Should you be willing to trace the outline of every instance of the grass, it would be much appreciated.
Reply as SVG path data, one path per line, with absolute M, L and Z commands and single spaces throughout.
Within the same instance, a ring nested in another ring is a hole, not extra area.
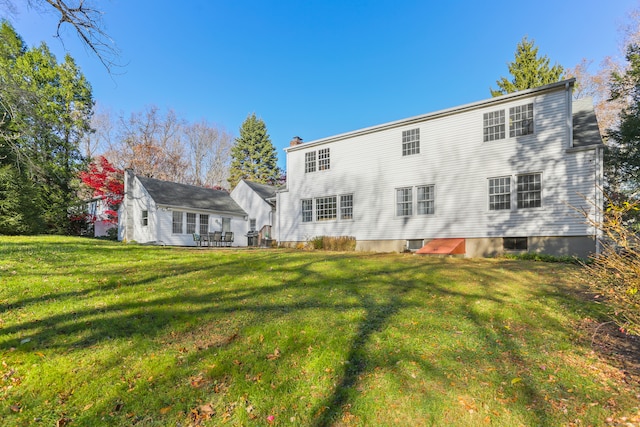
M 338 426 L 379 425 L 543 426 L 612 424 L 637 415 L 639 386 L 622 382 L 620 370 L 599 358 L 578 326 L 585 319 L 600 319 L 601 306 L 581 300 L 576 292 L 575 265 L 502 259 L 473 260 L 424 258 L 406 254 L 327 253 L 272 250 L 204 250 L 137 246 L 75 238 L 47 237 L 0 237 L 0 423 L 5 426 L 57 425 L 80 426 L 113 425 L 159 426 L 218 425 Z

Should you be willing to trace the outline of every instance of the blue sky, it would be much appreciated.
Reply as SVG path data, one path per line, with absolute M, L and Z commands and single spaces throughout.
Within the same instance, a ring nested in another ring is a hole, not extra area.
M 63 31 L 64 46 L 54 36 L 57 22 L 54 15 L 43 15 L 24 8 L 10 20 L 29 47 L 44 41 L 61 60 L 66 48 L 73 56 L 92 85 L 96 101 L 117 115 L 140 111 L 147 105 L 173 109 L 189 122 L 205 118 L 235 135 L 247 115 L 254 112 L 264 120 L 278 153 L 280 165 L 284 167 L 284 148 L 296 134 L 307 141 L 489 98 L 489 90 L 501 76 L 508 76 L 507 63 L 512 61 L 517 43 L 527 35 L 553 63 L 572 68 L 584 58 L 594 61 L 594 68 L 607 55 L 619 57 L 622 34 L 619 27 L 629 22 L 629 13 L 640 6 L 638 0 L 544 0 L 526 2 L 495 0 L 489 3 L 455 0 L 440 2 L 393 0 L 292 1 L 194 0 L 94 0 L 90 2 L 104 11 L 104 27 L 122 53 L 112 76 L 80 43 L 70 30 Z

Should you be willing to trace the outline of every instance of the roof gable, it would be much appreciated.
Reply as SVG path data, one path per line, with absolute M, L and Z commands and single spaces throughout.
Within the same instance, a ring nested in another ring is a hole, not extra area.
M 277 187 L 270 185 L 258 183 L 246 180 L 243 179 L 243 182 L 248 186 L 265 201 L 268 201 L 276 196 Z
M 239 215 L 240 216 L 246 216 L 246 212 L 234 201 L 226 191 L 222 190 L 216 190 L 184 184 L 177 183 L 150 178 L 136 176 L 151 197 L 157 204 L 179 208 L 221 212 Z

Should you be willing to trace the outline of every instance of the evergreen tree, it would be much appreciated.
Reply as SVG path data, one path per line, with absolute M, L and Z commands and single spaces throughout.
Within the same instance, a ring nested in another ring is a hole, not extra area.
M 494 97 L 514 92 L 521 90 L 533 88 L 560 81 L 563 76 L 564 71 L 563 67 L 557 64 L 550 68 L 549 66 L 550 60 L 546 55 L 542 57 L 538 57 L 538 47 L 536 47 L 534 41 L 528 41 L 526 36 L 517 46 L 514 62 L 507 65 L 512 78 L 510 81 L 506 76 L 497 81 L 498 89 L 496 90 L 490 89 L 492 97 Z
M 607 130 L 608 138 L 607 148 L 605 152 L 605 169 L 606 189 L 609 196 L 615 200 L 622 199 L 629 197 L 637 198 L 636 193 L 640 192 L 640 46 L 636 44 L 630 44 L 627 49 L 626 59 L 628 63 L 625 73 L 613 73 L 611 91 L 612 99 L 624 101 L 625 105 L 620 114 L 619 128 Z
M 2 231 L 7 233 L 66 232 L 68 223 L 67 212 L 69 207 L 76 203 L 74 187 L 78 173 L 85 163 L 79 151 L 80 140 L 90 129 L 89 125 L 93 106 L 91 87 L 69 55 L 59 64 L 44 43 L 38 47 L 28 49 L 12 27 L 5 21 L 0 26 L 0 167 L 4 167 L 0 179 L 0 205 L 5 206 L 0 211 L 0 224 L 15 224 L 26 198 L 24 192 L 33 192 L 36 196 L 29 195 L 30 202 L 29 215 L 20 216 L 21 227 Z M 7 181 L 28 182 L 29 186 L 16 186 Z
M 230 186 L 232 190 L 242 178 L 259 183 L 273 184 L 278 180 L 280 176 L 277 164 L 277 156 L 275 148 L 272 144 L 263 120 L 256 117 L 255 112 L 247 117 L 241 126 L 240 131 L 240 136 L 235 139 L 235 143 L 231 150 L 231 160 L 230 175 L 228 181 Z

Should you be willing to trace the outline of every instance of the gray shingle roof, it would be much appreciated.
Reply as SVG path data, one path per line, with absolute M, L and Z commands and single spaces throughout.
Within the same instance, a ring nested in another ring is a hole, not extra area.
M 603 145 L 602 137 L 600 133 L 596 116 L 593 107 L 593 103 L 591 98 L 582 98 L 573 101 L 573 147 L 583 147 L 597 145 Z
M 234 201 L 226 191 L 222 190 L 216 190 L 184 184 L 182 184 L 138 176 L 137 178 L 157 204 L 179 208 L 221 212 L 243 216 L 247 215 L 245 211 Z
M 243 180 L 247 185 L 263 199 L 267 201 L 274 198 L 276 194 L 277 187 L 269 185 L 252 182 L 247 180 Z

